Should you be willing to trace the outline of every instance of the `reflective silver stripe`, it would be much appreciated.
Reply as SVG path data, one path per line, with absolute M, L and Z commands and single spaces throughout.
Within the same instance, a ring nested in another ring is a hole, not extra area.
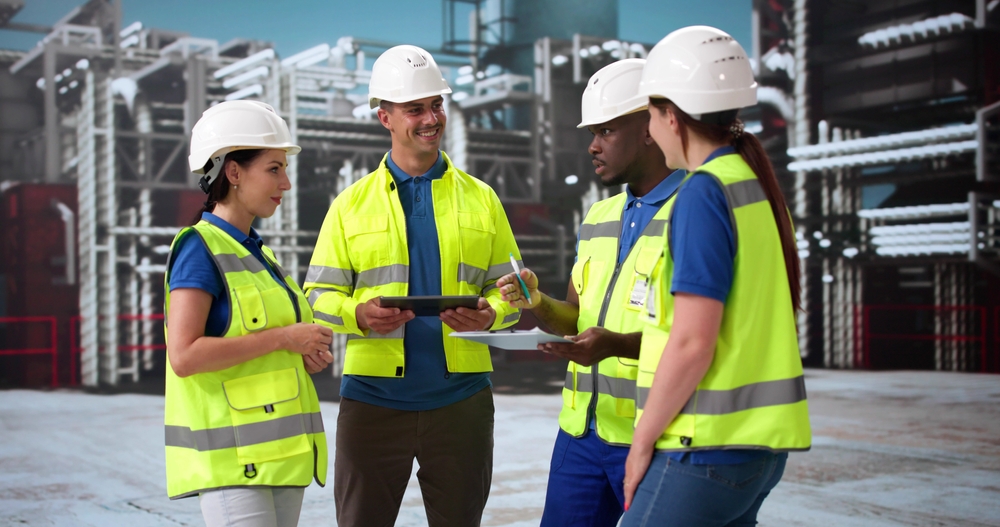
M 358 273 L 357 278 L 356 289 L 385 285 L 391 283 L 406 283 L 408 280 L 408 266 L 404 264 L 393 264 L 391 265 L 365 270 Z
M 593 392 L 593 377 L 591 373 L 587 372 L 576 372 L 577 381 L 577 385 L 574 389 L 579 392 Z M 565 388 L 570 390 L 574 390 L 573 379 L 573 372 L 567 370 L 564 384 Z
M 723 186 L 724 191 L 726 194 L 731 208 L 733 209 L 767 200 L 767 197 L 758 179 L 750 179 Z
M 521 310 L 519 308 L 517 311 L 508 315 L 502 320 L 501 324 L 506 324 L 513 323 L 519 320 L 521 314 Z
M 698 390 L 681 410 L 681 414 L 722 415 L 756 408 L 797 403 L 807 399 L 803 375 L 798 377 L 750 384 L 730 390 Z M 649 388 L 638 387 L 637 407 L 643 408 L 648 397 Z
M 622 226 L 620 220 L 611 221 L 594 224 L 590 224 L 584 223 L 580 228 L 580 241 L 585 241 L 600 237 L 606 237 L 619 238 Z
M 315 307 L 315 303 L 318 301 L 319 297 L 326 293 L 336 293 L 345 294 L 342 292 L 334 289 L 324 288 L 316 288 L 309 292 L 308 302 L 311 307 Z
M 338 316 L 332 315 L 318 311 L 314 311 L 313 315 L 315 319 L 321 320 L 325 322 L 337 325 L 343 326 L 344 324 L 343 318 Z
M 267 270 L 264 266 L 255 256 L 251 254 L 241 257 L 235 254 L 229 253 L 224 253 L 220 254 L 212 254 L 220 269 L 224 273 L 229 273 L 247 271 L 255 273 Z
M 651 219 L 642 233 L 641 236 L 661 237 L 664 233 L 664 229 L 668 222 L 668 220 L 662 219 Z
M 353 286 L 354 273 L 353 270 L 326 266 L 310 265 L 305 276 L 305 283 L 320 283 L 344 286 Z
M 506 275 L 515 272 L 509 261 L 506 262 L 490 266 L 486 274 L 486 282 L 498 280 L 500 278 Z M 523 261 L 516 259 L 519 269 L 523 269 L 524 267 Z
M 355 340 L 385 339 L 402 339 L 404 336 L 405 325 L 387 334 L 381 334 L 370 329 L 368 337 L 358 335 L 350 334 L 346 337 L 348 341 Z
M 627 379 L 614 377 L 598 374 L 598 393 L 602 393 L 616 398 L 632 400 L 635 399 L 636 389 L 636 381 Z M 593 392 L 593 373 L 581 372 L 577 372 L 577 377 L 579 383 L 575 391 L 584 392 Z M 573 372 L 567 371 L 564 384 L 565 388 L 573 390 Z
M 636 381 L 622 378 L 614 377 L 598 374 L 598 392 L 609 395 L 616 398 L 634 400 L 636 396 Z
M 262 422 L 237 426 L 195 430 L 183 426 L 165 425 L 165 446 L 194 449 L 200 452 L 253 445 L 297 436 L 309 433 L 319 433 L 324 431 L 322 417 L 319 412 L 305 414 L 297 414 Z
M 494 289 L 498 289 L 496 282 L 494 282 L 487 286 L 482 289 L 481 294 L 484 296 L 490 291 Z
M 485 282 L 487 274 L 487 270 L 463 263 L 458 263 L 457 282 L 464 282 L 481 288 Z

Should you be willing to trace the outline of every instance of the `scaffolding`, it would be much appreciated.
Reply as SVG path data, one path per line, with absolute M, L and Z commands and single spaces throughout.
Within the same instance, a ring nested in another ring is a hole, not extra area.
M 998 13 L 982 1 L 953 2 L 947 5 L 927 0 L 902 4 L 886 1 L 869 2 L 865 6 L 796 0 L 772 1 L 754 1 L 756 66 L 760 83 L 778 94 L 767 99 L 791 99 L 785 167 L 777 168 L 790 197 L 802 267 L 803 310 L 799 315 L 800 345 L 807 363 L 829 367 L 920 367 L 964 371 L 997 371 L 1000 364 L 988 351 L 985 310 L 999 302 L 991 286 L 1000 276 L 996 238 L 996 200 L 998 130 L 995 86 L 996 64 L 990 57 L 997 44 Z M 769 151 L 777 166 L 783 155 Z
M 293 141 L 302 146 L 301 154 L 290 157 L 287 171 L 293 187 L 276 214 L 254 225 L 296 281 L 302 279 L 323 218 L 334 196 L 377 167 L 390 146 L 390 136 L 368 108 L 366 90 L 373 58 L 393 44 L 345 36 L 282 59 L 270 43 L 243 39 L 225 42 L 146 27 L 139 21 L 122 27 L 120 5 L 112 0 L 91 0 L 56 23 L 31 51 L 18 56 L 9 69 L 15 77 L 34 84 L 42 93 L 44 125 L 20 138 L 20 179 L 75 184 L 78 190 L 77 259 L 79 270 L 79 316 L 73 319 L 73 351 L 79 353 L 81 383 L 88 386 L 137 381 L 163 363 L 162 282 L 170 242 L 203 198 L 185 161 L 190 129 L 205 109 L 224 100 L 253 99 L 270 103 L 288 123 Z M 649 45 L 576 35 L 571 39 L 542 39 L 535 43 L 535 74 L 521 76 L 503 68 L 479 64 L 485 43 L 459 49 L 433 50 L 456 92 L 446 100 L 448 119 L 444 148 L 457 166 L 493 186 L 506 208 L 524 258 L 556 295 L 561 294 L 572 261 L 574 233 L 595 192 L 571 179 L 591 171 L 586 134 L 577 130 L 580 95 L 590 74 L 616 59 L 644 55 Z M 341 362 L 344 338 L 338 338 L 333 350 Z

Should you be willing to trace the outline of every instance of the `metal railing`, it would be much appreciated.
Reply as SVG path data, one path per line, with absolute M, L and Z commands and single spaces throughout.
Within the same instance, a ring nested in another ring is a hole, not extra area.
M 0 324 L 36 324 L 45 323 L 49 325 L 50 343 L 49 347 L 6 349 L 0 349 L 0 356 L 27 355 L 32 355 L 47 354 L 51 355 L 51 386 L 55 387 L 59 385 L 58 376 L 58 358 L 56 324 L 56 317 L 52 316 L 25 316 L 23 317 L 0 317 Z
M 960 305 L 906 305 L 890 304 L 888 305 L 866 305 L 862 307 L 863 331 L 863 346 L 861 350 L 861 360 L 860 365 L 867 369 L 871 369 L 872 347 L 872 340 L 878 340 L 952 342 L 963 342 L 978 343 L 981 356 L 979 371 L 987 372 L 987 308 L 982 306 Z M 873 311 L 889 312 L 894 311 L 933 311 L 936 318 L 942 313 L 967 312 L 979 317 L 979 327 L 978 334 L 968 334 L 964 335 L 952 334 L 900 333 L 873 333 L 871 329 L 871 315 Z

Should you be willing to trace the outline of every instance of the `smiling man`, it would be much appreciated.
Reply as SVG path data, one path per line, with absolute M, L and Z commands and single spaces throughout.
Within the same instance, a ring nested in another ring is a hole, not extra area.
M 637 95 L 644 59 L 626 59 L 606 66 L 592 76 L 582 97 L 582 128 L 587 128 L 593 136 L 589 149 L 598 178 L 608 188 L 627 184 L 626 191 L 593 205 L 580 228 L 577 260 L 572 271 L 566 301 L 558 301 L 539 292 L 537 276 L 527 268 L 521 271 L 531 295 L 530 304 L 522 298 L 513 272 L 497 281 L 505 298 L 518 306 L 531 308 L 536 316 L 562 335 L 574 335 L 572 344 L 542 344 L 540 349 L 569 359 L 559 423 L 560 427 L 551 461 L 542 527 L 571 526 L 614 527 L 623 513 L 624 501 L 623 483 L 626 458 L 632 438 L 638 361 L 642 325 L 638 316 L 651 268 L 663 250 L 662 235 L 674 194 L 684 175 L 683 170 L 672 174 L 649 132 L 648 99 Z
M 489 493 L 492 471 L 494 409 L 489 374 L 492 369 L 487 346 L 449 336 L 452 332 L 504 328 L 518 322 L 520 311 L 502 300 L 495 281 L 510 269 L 509 254 L 520 255 L 499 199 L 489 186 L 454 167 L 440 148 L 446 122 L 443 95 L 452 93 L 430 53 L 408 44 L 386 50 L 373 65 L 369 91 L 370 106 L 378 109 L 379 121 L 391 132 L 392 148 L 378 168 L 336 197 L 324 222 L 305 281 L 305 289 L 317 321 L 348 336 L 337 430 L 334 487 L 338 526 L 394 525 L 415 458 L 420 466 L 417 475 L 430 525 L 478 525 Z M 379 306 L 379 296 L 424 296 L 428 295 L 480 295 L 477 309 L 446 310 L 437 317 L 415 317 L 413 312 Z

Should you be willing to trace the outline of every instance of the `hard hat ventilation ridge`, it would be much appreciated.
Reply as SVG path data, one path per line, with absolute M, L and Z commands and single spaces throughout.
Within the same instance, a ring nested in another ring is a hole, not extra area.
M 700 44 L 706 44 L 714 42 L 719 42 L 732 41 L 734 40 L 731 36 L 725 35 L 727 36 L 719 36 L 705 40 Z

